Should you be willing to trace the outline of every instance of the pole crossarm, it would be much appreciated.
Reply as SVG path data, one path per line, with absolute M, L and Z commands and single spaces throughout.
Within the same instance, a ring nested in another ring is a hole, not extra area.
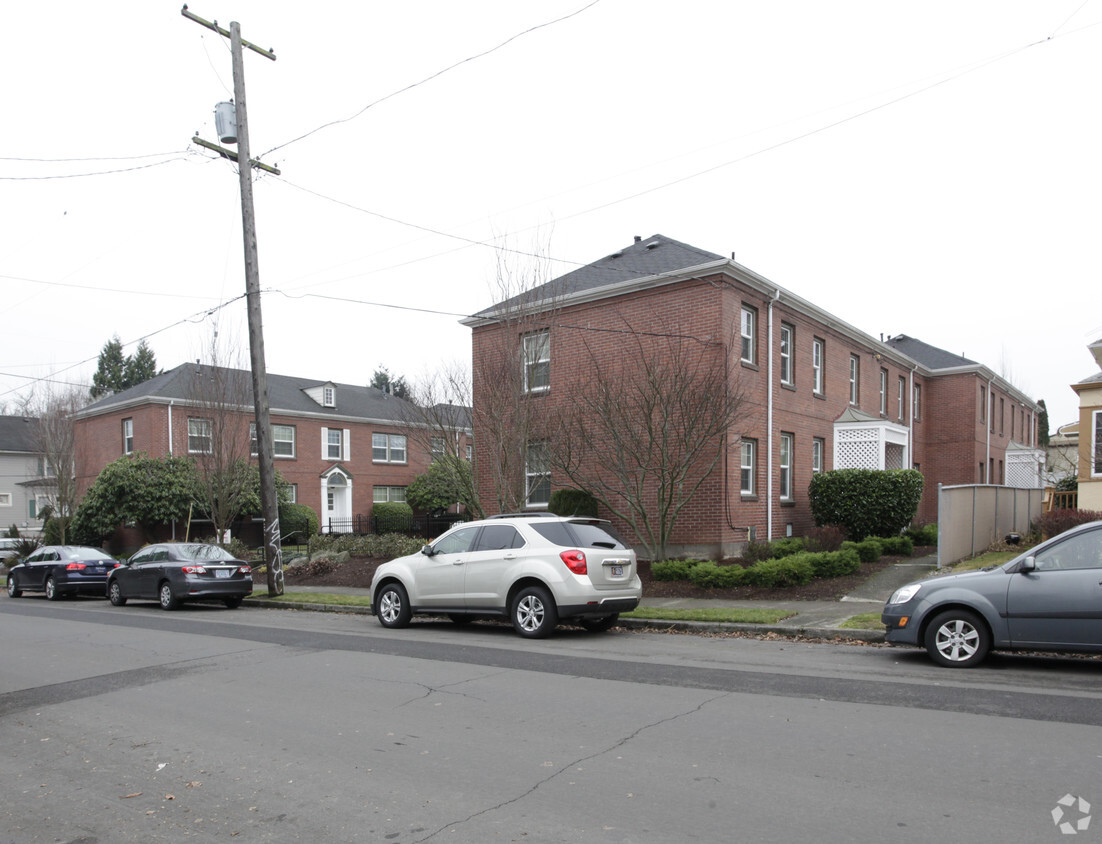
M 234 151 L 203 139 L 196 135 L 192 137 L 192 142 L 207 149 L 211 150 L 228 159 L 238 163 L 239 158 L 238 153 Z M 256 159 L 250 159 L 250 165 L 255 168 L 260 169 L 275 175 L 281 175 L 281 171 L 277 168 L 266 164 Z
M 208 21 L 196 15 L 188 10 L 187 4 L 184 4 L 181 10 L 181 15 L 227 38 L 232 34 L 219 26 L 216 21 Z M 241 41 L 242 46 L 247 48 L 271 60 L 275 61 L 277 57 L 272 49 L 266 50 L 243 39 Z

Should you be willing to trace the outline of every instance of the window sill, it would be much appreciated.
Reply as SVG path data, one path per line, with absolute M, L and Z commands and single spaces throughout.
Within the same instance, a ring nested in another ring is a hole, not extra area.
M 796 502 L 791 499 L 783 499 L 779 501 L 779 506 L 783 508 L 793 508 L 796 506 Z
M 797 389 L 795 384 L 791 383 L 781 382 L 780 387 L 785 390 L 791 391 L 792 392 L 796 392 Z
M 740 359 L 740 363 L 741 367 L 747 369 L 757 372 L 761 370 L 758 364 L 744 359 Z

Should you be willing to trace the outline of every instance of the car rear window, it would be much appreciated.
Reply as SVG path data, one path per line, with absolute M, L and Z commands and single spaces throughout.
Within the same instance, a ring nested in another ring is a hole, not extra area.
M 586 522 L 534 522 L 530 525 L 536 532 L 555 545 L 580 547 L 597 547 L 611 549 L 622 549 L 627 548 L 611 530 L 611 526 L 606 523 Z
M 180 546 L 181 556 L 187 559 L 202 561 L 228 561 L 236 559 L 233 556 L 219 546 L 207 544 L 190 545 Z

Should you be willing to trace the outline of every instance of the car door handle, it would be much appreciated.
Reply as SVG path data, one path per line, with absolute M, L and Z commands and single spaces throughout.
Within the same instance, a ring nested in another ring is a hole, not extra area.
M 461 560 L 456 560 L 451 564 L 454 566 L 458 566 L 463 565 L 465 561 Z

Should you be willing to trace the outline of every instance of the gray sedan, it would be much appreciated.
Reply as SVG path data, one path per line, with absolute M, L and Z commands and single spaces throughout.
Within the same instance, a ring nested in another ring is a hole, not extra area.
M 250 566 L 218 546 L 202 543 L 179 543 L 167 542 L 145 547 L 109 575 L 106 594 L 114 606 L 123 606 L 130 599 L 156 599 L 164 610 L 176 609 L 182 602 L 199 601 L 219 601 L 231 609 L 239 606 L 244 598 L 252 592 L 253 584 Z
M 1038 545 L 1002 566 L 915 582 L 896 590 L 881 613 L 889 644 L 923 646 L 935 662 L 948 667 L 971 667 L 980 663 L 991 649 L 1084 652 L 1102 652 L 1102 521 L 1081 525 Z

